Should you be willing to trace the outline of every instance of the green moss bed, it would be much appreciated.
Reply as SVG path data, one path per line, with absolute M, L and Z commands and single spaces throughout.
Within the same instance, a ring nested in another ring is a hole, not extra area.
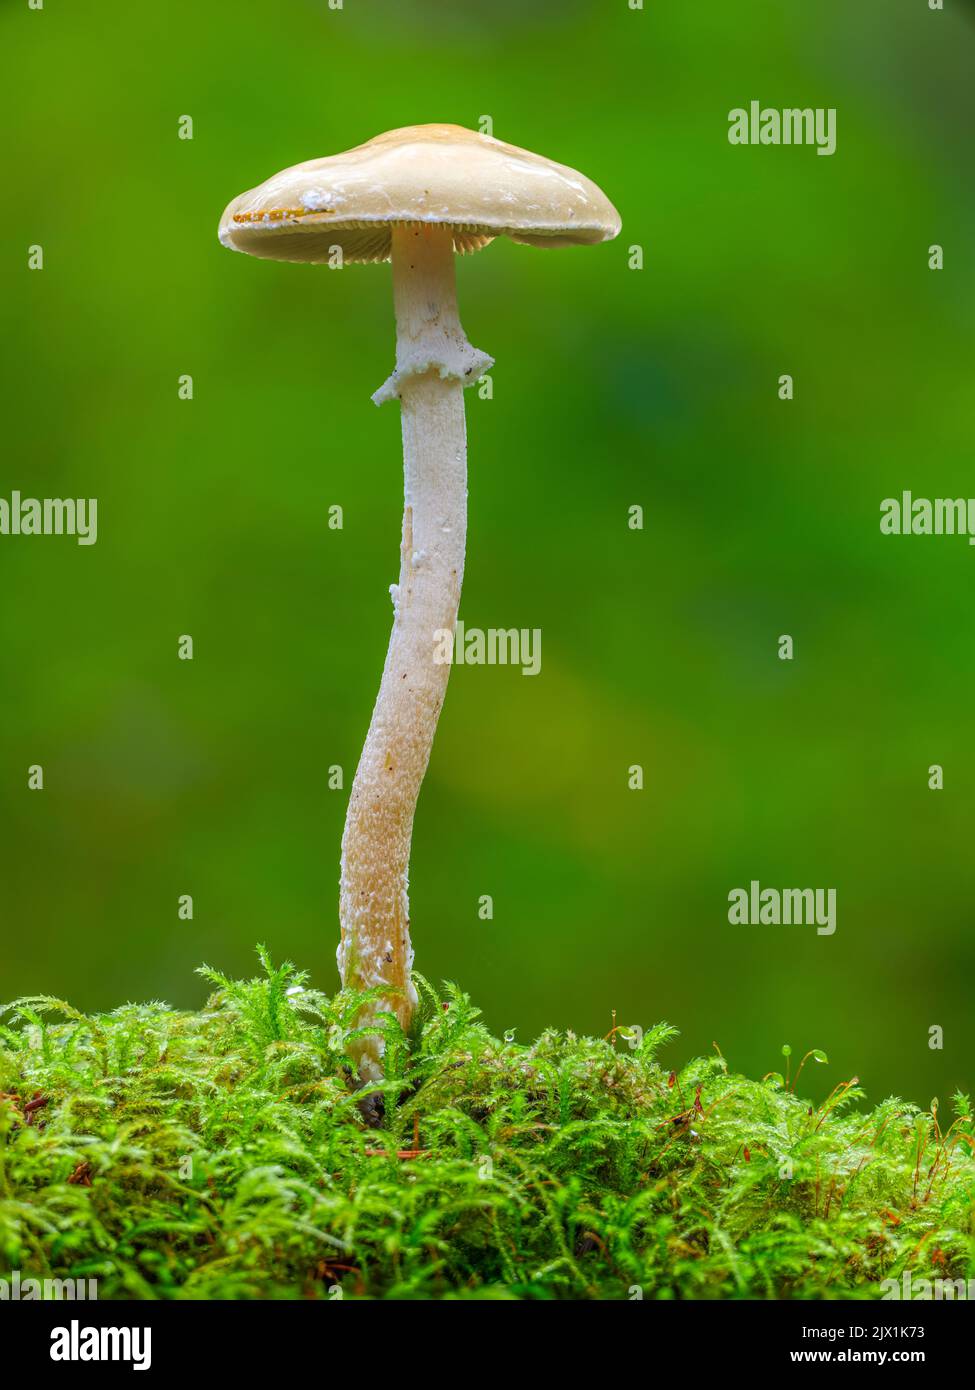
M 148 1003 L 88 1018 L 55 998 L 20 1000 L 0 1013 L 0 1275 L 97 1280 L 99 1298 L 646 1299 L 882 1297 L 887 1278 L 975 1278 L 975 1142 L 969 1101 L 956 1095 L 953 1117 L 891 1099 L 867 1113 L 856 1080 L 842 1081 L 819 1103 L 802 1098 L 804 1082 L 825 1076 L 822 1053 L 810 1053 L 795 1071 L 754 1080 L 733 1073 L 718 1052 L 673 1071 L 655 1056 L 676 1034 L 668 1025 L 596 1039 L 550 1030 L 529 1046 L 490 1036 L 466 995 L 448 985 L 440 995 L 419 979 L 422 1005 L 409 1039 L 390 1020 L 386 1033 L 387 1079 L 368 1096 L 356 1089 L 350 1053 L 364 996 L 318 994 L 290 964 L 274 968 L 262 950 L 262 976 L 238 983 L 204 969 L 215 992 L 198 1014 Z

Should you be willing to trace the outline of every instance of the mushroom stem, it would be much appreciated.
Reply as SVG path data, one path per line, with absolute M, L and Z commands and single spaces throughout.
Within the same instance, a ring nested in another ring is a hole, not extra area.
M 359 989 L 388 985 L 397 991 L 363 1013 L 357 1025 L 366 1028 L 382 1010 L 392 1012 L 407 1029 L 417 1000 L 410 974 L 413 956 L 409 927 L 408 876 L 414 812 L 429 759 L 447 683 L 465 562 L 467 494 L 466 439 L 463 392 L 492 361 L 469 345 L 457 313 L 452 230 L 448 227 L 411 224 L 392 228 L 393 285 L 397 327 L 396 371 L 373 397 L 377 404 L 396 397 L 401 401 L 405 495 L 399 583 L 392 588 L 394 620 L 379 693 L 351 792 L 342 844 L 339 968 L 344 986 Z M 354 1050 L 364 1081 L 381 1077 L 382 1039 L 378 1034 L 357 1040 Z

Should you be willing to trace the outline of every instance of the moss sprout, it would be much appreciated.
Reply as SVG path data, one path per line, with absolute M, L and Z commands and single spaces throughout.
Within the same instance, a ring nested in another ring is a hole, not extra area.
M 840 1081 L 819 1104 L 801 1096 L 811 1070 L 753 1080 L 733 1073 L 719 1053 L 672 1071 L 656 1057 L 677 1035 L 668 1025 L 595 1040 L 549 1029 L 531 1046 L 492 1037 L 466 995 L 452 985 L 438 992 L 417 976 L 421 1002 L 408 1038 L 391 1014 L 380 1017 L 385 1043 L 385 1079 L 363 1091 L 354 1073 L 356 1022 L 374 998 L 347 990 L 326 998 L 289 964 L 275 967 L 262 949 L 262 975 L 242 983 L 203 969 L 215 992 L 198 1014 L 149 1003 L 90 1017 L 51 997 L 20 1000 L 0 1012 L 0 1275 L 97 1280 L 100 1298 L 193 1298 L 544 1299 L 876 1298 L 889 1278 L 975 1278 L 975 1140 L 969 1101 L 958 1094 L 950 1117 L 890 1098 L 868 1112 L 856 1079 Z M 829 1065 L 815 1049 L 806 1060 Z

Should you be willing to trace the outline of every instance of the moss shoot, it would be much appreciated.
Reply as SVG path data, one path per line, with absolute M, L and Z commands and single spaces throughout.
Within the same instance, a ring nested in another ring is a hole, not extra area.
M 418 979 L 422 1002 L 410 1038 L 387 1020 L 385 1080 L 367 1093 L 356 1089 L 349 1052 L 366 995 L 315 993 L 289 963 L 275 968 L 262 950 L 262 976 L 238 983 L 204 969 L 215 992 L 199 1014 L 148 1003 L 89 1018 L 55 998 L 21 999 L 0 1012 L 0 1275 L 97 1280 L 100 1298 L 594 1299 L 877 1298 L 908 1269 L 914 1279 L 975 1279 L 975 1140 L 969 1099 L 958 1094 L 950 1117 L 890 1098 L 868 1113 L 856 1080 L 841 1081 L 820 1104 L 801 1098 L 819 1052 L 791 1071 L 754 1080 L 733 1073 L 718 1053 L 672 1071 L 655 1056 L 676 1034 L 668 1025 L 595 1039 L 549 1030 L 530 1046 L 490 1036 L 467 996 L 451 985 L 440 994 Z

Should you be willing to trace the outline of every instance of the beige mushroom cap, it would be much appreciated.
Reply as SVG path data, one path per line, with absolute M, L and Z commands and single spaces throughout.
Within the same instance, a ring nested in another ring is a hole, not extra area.
M 577 171 L 494 138 L 453 125 L 433 124 L 392 130 L 344 153 L 292 166 L 238 197 L 224 210 L 218 238 L 227 247 L 263 258 L 314 263 L 327 262 L 332 247 L 341 246 L 343 261 L 380 261 L 390 258 L 392 226 L 419 223 L 452 227 L 455 252 L 476 252 L 500 234 L 529 245 L 544 247 L 598 243 L 617 236 L 621 223 L 616 209 L 594 183 Z

